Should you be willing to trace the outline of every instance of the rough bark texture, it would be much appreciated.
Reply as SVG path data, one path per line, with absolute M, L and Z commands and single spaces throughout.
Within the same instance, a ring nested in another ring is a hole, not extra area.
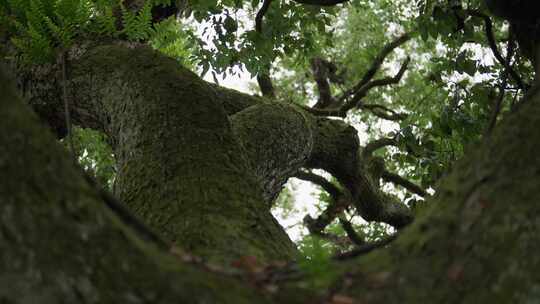
M 255 173 L 263 189 L 263 193 L 269 206 L 281 191 L 282 185 L 302 167 L 310 156 L 313 145 L 312 127 L 312 119 L 305 114 L 297 107 L 284 104 L 272 103 L 274 104 L 262 104 L 248 108 L 232 116 L 231 121 L 234 133 L 244 146 Z
M 103 131 L 107 134 L 115 153 L 118 170 L 114 191 L 133 213 L 170 243 L 175 243 L 192 252 L 211 259 L 232 259 L 245 255 L 253 255 L 265 260 L 294 258 L 295 252 L 293 244 L 269 212 L 269 208 L 285 182 L 302 167 L 324 169 L 335 175 L 343 185 L 351 189 L 356 207 L 365 219 L 386 222 L 400 228 L 412 219 L 409 210 L 401 203 L 383 194 L 371 179 L 359 158 L 361 149 L 355 129 L 340 121 L 317 118 L 296 106 L 247 95 L 208 84 L 173 61 L 143 46 L 130 44 L 98 45 L 86 43 L 71 50 L 68 62 L 68 85 L 70 108 L 74 123 Z M 56 65 L 35 68 L 19 77 L 19 86 L 38 114 L 61 136 L 65 134 L 60 71 Z
M 308 167 L 324 169 L 337 178 L 339 182 L 349 189 L 353 198 L 353 202 L 360 214 L 365 220 L 386 222 L 398 228 L 404 227 L 412 221 L 412 214 L 404 204 L 385 194 L 376 186 L 378 182 L 373 180 L 368 171 L 366 162 L 361 159 L 361 149 L 357 135 L 357 131 L 349 125 L 339 120 L 332 120 L 324 118 L 316 118 L 314 140 L 314 147 L 312 155 L 307 164 Z
M 238 281 L 205 271 L 179 261 L 173 257 L 157 250 L 154 246 L 141 241 L 108 210 L 95 191 L 89 187 L 71 162 L 71 158 L 61 146 L 55 143 L 53 138 L 16 96 L 3 75 L 0 75 L 0 106 L 0 169 L 3 177 L 0 186 L 0 303 L 235 303 L 265 303 L 264 297 L 241 285 Z
M 540 250 L 540 210 L 538 185 L 540 178 L 540 94 L 534 96 L 500 125 L 489 139 L 480 147 L 470 151 L 466 159 L 454 167 L 454 172 L 442 180 L 436 196 L 430 200 L 430 205 L 411 226 L 402 231 L 397 241 L 387 248 L 347 262 L 332 264 L 332 280 L 321 282 L 309 277 L 282 286 L 272 299 L 240 286 L 236 280 L 214 274 L 174 260 L 141 241 L 101 204 L 98 198 L 72 167 L 67 156 L 37 124 L 36 119 L 16 101 L 2 78 L 0 122 L 0 171 L 4 177 L 0 189 L 0 297 L 7 303 L 56 303 L 60 302 L 119 303 L 263 303 L 267 300 L 277 303 L 322 303 L 338 294 L 353 297 L 359 303 L 533 303 L 540 298 L 540 259 L 536 253 Z M 188 130 L 208 136 L 212 144 L 219 143 L 241 149 L 229 139 L 231 131 L 225 121 L 204 110 L 224 111 L 200 99 L 203 105 L 197 112 L 185 105 L 172 105 L 153 96 L 166 86 L 180 86 L 187 91 L 202 84 L 169 82 L 163 75 L 182 73 L 159 66 L 159 73 L 149 68 L 123 79 L 116 65 L 106 81 L 97 77 L 94 92 L 103 98 L 96 98 L 113 109 L 117 107 L 139 107 L 148 116 L 142 116 L 140 125 L 131 122 L 140 137 L 138 145 L 118 136 L 118 142 L 126 141 L 138 152 L 125 156 L 125 162 L 134 166 L 133 176 L 139 176 L 137 158 L 144 154 L 146 127 L 145 122 L 165 123 L 167 115 L 160 107 L 166 104 L 176 110 L 177 117 L 168 118 Z M 97 49 L 79 74 L 73 71 L 72 83 L 83 91 L 82 80 L 92 77 L 94 69 L 109 69 L 106 63 L 120 55 L 130 65 L 155 65 L 143 62 L 131 52 L 110 48 Z M 185 150 L 209 155 L 196 149 L 199 144 L 187 147 L 175 147 L 170 154 Z M 141 89 L 138 77 L 151 76 L 145 80 L 156 90 Z M 312 155 L 326 152 L 317 147 L 319 135 L 315 135 Z M 344 180 L 352 178 L 345 168 L 335 167 L 337 175 L 343 169 Z M 253 199 L 249 193 L 243 199 L 261 204 L 263 198 Z M 176 142 L 173 134 L 165 133 L 160 137 Z M 141 103 L 142 96 L 152 99 L 156 104 Z M 219 139 L 208 135 L 222 127 Z M 208 119 L 208 123 L 194 120 L 190 115 Z M 187 166 L 187 177 L 198 176 Z M 122 123 L 115 123 L 115 127 L 121 135 Z M 204 91 L 201 97 L 218 98 Z M 161 157 L 174 162 L 175 158 L 167 154 Z M 215 210 L 210 203 L 207 212 L 212 214 Z M 154 109 L 163 119 L 153 118 Z M 204 176 L 212 183 L 221 184 L 208 176 Z M 121 104 L 113 104 L 106 96 Z M 237 191 L 250 192 L 247 187 Z M 327 169 L 335 168 L 331 161 Z M 227 164 L 238 163 L 229 159 Z
M 292 258 L 295 253 L 294 245 L 266 208 L 259 186 L 246 158 L 243 148 L 234 137 L 218 91 L 175 62 L 144 47 L 132 49 L 115 45 L 91 47 L 79 57 L 70 60 L 69 80 L 70 104 L 75 123 L 104 130 L 112 143 L 118 166 L 118 173 L 115 183 L 116 194 L 130 210 L 166 240 L 204 257 L 225 260 L 245 255 L 253 255 L 263 259 L 279 259 Z M 45 80 L 37 84 L 35 80 L 26 86 L 31 105 L 45 103 L 58 109 L 60 101 L 47 97 L 58 93 L 57 82 Z

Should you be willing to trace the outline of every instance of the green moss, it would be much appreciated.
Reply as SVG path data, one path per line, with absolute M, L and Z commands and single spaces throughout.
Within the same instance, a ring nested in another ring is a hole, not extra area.
M 73 165 L 67 153 L 39 123 L 37 118 L 22 104 L 0 74 L 0 88 L 4 94 L 0 97 L 0 104 L 4 110 L 0 112 L 0 169 L 4 177 L 0 187 L 0 298 L 2 302 L 11 303 L 219 303 L 266 303 L 265 297 L 244 286 L 242 282 L 203 270 L 196 265 L 186 264 L 142 241 L 113 214 L 106 208 L 94 189 L 90 188 Z
M 281 190 L 284 183 L 303 166 L 311 154 L 313 145 L 313 126 L 312 119 L 294 106 L 275 102 L 261 104 L 250 107 L 232 116 L 231 121 L 234 135 L 241 143 L 251 167 L 262 189 L 267 207 L 273 202 Z
M 96 111 L 96 116 L 107 119 L 105 129 L 112 140 L 119 170 L 115 185 L 116 193 L 136 215 L 168 241 L 213 261 L 229 261 L 245 255 L 254 255 L 262 260 L 291 258 L 295 252 L 294 246 L 281 227 L 277 224 L 268 210 L 260 207 L 264 205 L 258 185 L 241 148 L 232 131 L 218 90 L 172 60 L 143 47 L 129 49 L 119 46 L 110 45 L 93 48 L 75 65 L 71 74 L 72 90 L 87 92 L 86 96 L 93 96 L 89 102 Z M 231 96 L 230 92 L 224 91 L 225 96 Z

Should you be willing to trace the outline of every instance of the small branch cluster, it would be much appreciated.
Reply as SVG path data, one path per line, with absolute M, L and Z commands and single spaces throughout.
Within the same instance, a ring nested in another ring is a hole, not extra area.
M 351 223 L 343 218 L 343 212 L 349 208 L 352 204 L 352 198 L 349 192 L 345 190 L 342 190 L 321 176 L 311 172 L 299 171 L 294 177 L 317 184 L 330 195 L 331 201 L 327 208 L 314 220 L 309 214 L 304 219 L 304 224 L 310 233 L 318 236 L 337 244 L 352 244 L 360 246 L 366 243 L 364 239 L 355 230 Z M 342 238 L 335 235 L 324 232 L 324 229 L 337 218 L 339 218 L 340 223 L 347 235 L 346 242 Z
M 395 173 L 388 171 L 385 167 L 384 160 L 378 158 L 382 163 L 379 169 L 380 173 L 377 173 L 377 177 L 382 179 L 383 181 L 392 183 L 395 185 L 400 186 L 404 188 L 410 192 L 418 195 L 424 197 L 428 195 L 425 189 L 403 177 Z M 373 153 L 377 150 L 387 146 L 397 146 L 398 144 L 395 138 L 381 138 L 368 143 L 364 148 L 362 152 L 362 156 L 364 160 L 373 159 Z
M 304 108 L 311 113 L 318 116 L 330 116 L 345 117 L 349 111 L 355 108 L 366 110 L 380 118 L 395 121 L 401 120 L 407 117 L 407 115 L 393 111 L 382 105 L 374 104 L 366 104 L 361 101 L 373 88 L 395 84 L 399 83 L 407 69 L 410 62 L 409 57 L 403 62 L 399 70 L 394 76 L 377 79 L 373 79 L 381 67 L 388 55 L 395 49 L 411 39 L 411 35 L 407 33 L 400 36 L 385 46 L 378 55 L 359 82 L 338 96 L 331 96 L 329 79 L 332 71 L 327 67 L 329 62 L 318 58 L 312 59 L 312 69 L 319 93 L 319 102 L 312 108 Z
M 356 257 L 370 252 L 378 248 L 386 246 L 395 239 L 397 235 L 395 234 L 374 242 L 367 242 L 363 236 L 356 231 L 351 222 L 345 219 L 344 215 L 344 211 L 348 209 L 352 204 L 352 198 L 350 194 L 347 190 L 342 190 L 321 176 L 310 172 L 300 171 L 294 177 L 307 181 L 309 181 L 320 186 L 330 194 L 331 200 L 329 206 L 315 219 L 308 215 L 304 219 L 304 223 L 312 235 L 316 235 L 324 239 L 339 245 L 348 245 L 352 244 L 357 247 L 350 251 L 336 254 L 333 258 L 336 260 L 344 260 Z M 335 218 L 338 218 L 340 223 L 346 234 L 346 238 L 329 233 L 323 231 Z

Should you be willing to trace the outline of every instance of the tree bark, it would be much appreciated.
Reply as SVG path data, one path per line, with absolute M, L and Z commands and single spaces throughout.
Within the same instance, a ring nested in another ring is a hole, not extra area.
M 408 210 L 404 205 L 384 195 L 373 185 L 358 159 L 360 148 L 355 130 L 339 121 L 315 117 L 296 106 L 250 96 L 208 84 L 170 59 L 139 45 L 94 45 L 87 43 L 72 49 L 69 57 L 67 86 L 70 114 L 76 124 L 106 132 L 115 153 L 118 171 L 115 183 L 115 193 L 133 213 L 168 242 L 178 244 L 189 251 L 207 258 L 229 260 L 251 254 L 262 260 L 292 259 L 296 252 L 293 244 L 269 212 L 269 208 L 285 182 L 302 167 L 322 168 L 337 176 L 344 185 L 351 188 L 358 207 L 365 219 L 383 221 L 400 228 L 412 219 Z M 35 110 L 61 137 L 66 129 L 63 111 L 62 82 L 57 64 L 46 67 L 38 67 L 19 76 L 20 87 Z
M 158 54 L 146 47 L 127 48 L 119 45 L 89 47 L 80 57 L 70 59 L 68 86 L 71 114 L 76 124 L 104 131 L 112 144 L 118 167 L 118 174 L 115 181 L 115 193 L 128 208 L 167 241 L 203 257 L 215 260 L 228 260 L 251 254 L 261 259 L 291 259 L 296 253 L 294 245 L 265 206 L 261 188 L 253 174 L 242 147 L 234 136 L 220 97 L 220 92 L 174 61 Z M 41 105 L 42 113 L 53 113 L 56 117 L 52 121 L 57 122 L 62 114 L 60 87 L 62 82 L 54 66 L 42 78 L 27 78 L 23 85 L 32 106 Z
M 85 181 L 66 152 L 41 125 L 35 115 L 23 104 L 2 73 L 0 77 L 0 106 L 0 171 L 2 175 L 0 186 L 0 302 L 5 303 L 220 303 L 265 303 L 266 299 L 253 290 L 244 286 L 237 280 L 213 273 L 174 257 L 141 240 L 108 209 L 95 191 Z
M 16 303 L 57 303 L 61 301 L 99 303 L 168 303 L 172 302 L 205 303 L 310 303 L 352 298 L 358 303 L 532 303 L 540 297 L 540 258 L 535 254 L 540 248 L 540 210 L 538 186 L 540 179 L 540 94 L 530 97 L 517 112 L 510 115 L 481 146 L 469 152 L 466 159 L 456 165 L 450 175 L 442 180 L 435 197 L 429 199 L 430 205 L 411 226 L 401 231 L 397 241 L 386 248 L 343 263 L 334 262 L 326 280 L 306 275 L 299 281 L 278 284 L 279 293 L 263 295 L 231 278 L 176 260 L 141 240 L 103 205 L 93 189 L 89 188 L 70 162 L 66 154 L 43 129 L 7 86 L 5 79 L 0 79 L 2 88 L 0 119 L 0 171 L 4 177 L 0 186 L 0 299 Z M 175 205 L 179 197 L 194 205 L 203 205 L 205 213 L 189 210 L 190 206 L 177 206 L 203 224 L 207 214 L 218 217 L 217 223 L 239 223 L 237 228 L 246 228 L 235 212 L 259 220 L 262 224 L 273 222 L 255 217 L 262 213 L 264 202 L 255 176 L 245 175 L 250 169 L 248 160 L 242 160 L 242 146 L 235 140 L 217 93 L 167 60 L 147 50 L 131 50 L 110 46 L 91 50 L 70 73 L 70 91 L 83 93 L 79 103 L 95 102 L 108 112 L 98 114 L 112 119 L 102 126 L 112 137 L 126 171 L 122 185 L 133 191 L 119 191 L 133 207 L 139 198 L 129 196 L 135 189 L 127 177 L 140 178 L 147 183 L 174 190 L 174 195 L 157 190 L 158 205 L 165 201 Z M 234 249 L 220 248 L 222 254 L 261 251 L 266 259 L 279 255 L 265 243 L 276 237 L 260 228 L 242 231 L 227 228 L 225 238 Z M 313 129 L 313 150 L 307 164 L 324 166 L 313 157 L 336 149 L 330 145 L 325 150 L 317 146 L 334 138 Z M 157 160 L 171 162 L 185 178 L 162 174 Z M 343 180 L 354 180 L 354 172 L 330 162 L 327 167 L 343 175 Z M 199 170 L 179 161 L 183 155 L 190 155 L 190 161 L 204 161 Z M 174 186 L 196 178 L 203 178 L 204 183 L 185 189 Z M 224 191 L 218 195 L 200 198 L 205 186 Z M 198 252 L 204 253 L 224 245 L 210 235 L 213 247 L 201 247 Z M 224 209 L 235 204 L 244 206 L 233 212 Z M 156 133 L 151 123 L 168 128 Z M 159 228 L 160 220 L 144 219 Z M 227 171 L 225 181 L 218 180 L 219 173 Z M 160 208 L 142 205 L 140 209 L 155 208 L 159 218 Z M 170 87 L 178 89 L 175 94 L 165 93 Z M 186 236 L 186 244 L 197 244 L 190 237 Z M 118 147 L 121 143 L 131 147 L 133 151 Z M 232 231 L 243 237 L 232 240 Z M 159 147 L 161 139 L 167 141 L 165 148 Z M 218 205 L 214 197 L 226 197 Z M 277 231 L 269 223 L 266 231 Z M 147 152 L 155 150 L 164 155 L 157 155 Z M 213 164 L 212 171 L 207 167 L 206 162 Z M 194 93 L 198 98 L 186 98 Z M 147 161 L 148 168 L 140 164 Z

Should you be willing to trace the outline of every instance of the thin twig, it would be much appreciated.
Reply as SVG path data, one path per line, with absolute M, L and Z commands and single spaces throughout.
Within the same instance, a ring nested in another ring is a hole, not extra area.
M 403 187 L 411 192 L 421 196 L 424 197 L 428 195 L 428 193 L 421 187 L 406 179 L 399 175 L 385 170 L 383 172 L 381 177 L 384 181 L 389 182 Z
M 354 86 L 350 89 L 344 92 L 341 96 L 336 99 L 343 100 L 354 94 L 356 92 L 370 81 L 372 80 L 375 75 L 382 65 L 387 56 L 394 50 L 412 38 L 409 33 L 405 33 L 386 45 L 382 49 L 377 56 L 373 61 L 368 69 L 360 81 Z
M 376 87 L 389 85 L 399 83 L 405 72 L 410 61 L 409 56 L 407 58 L 396 75 L 392 77 L 388 77 L 371 81 L 365 84 L 354 93 L 354 96 L 341 107 L 337 109 L 320 109 L 304 107 L 305 110 L 317 116 L 328 116 L 345 117 L 348 111 L 356 107 L 361 108 L 363 107 L 369 110 L 374 114 L 382 118 L 392 120 L 401 120 L 406 118 L 406 114 L 401 114 L 397 113 L 393 115 L 390 115 L 379 112 L 374 112 L 372 108 L 382 108 L 395 113 L 395 112 L 380 105 L 363 106 L 360 102 L 362 98 L 366 96 L 371 89 Z
M 502 82 L 499 88 L 499 93 L 494 103 L 493 108 L 489 122 L 484 134 L 484 136 L 489 136 L 492 132 L 496 124 L 499 113 L 500 113 L 502 104 L 504 100 L 505 94 L 505 88 L 507 81 L 506 73 L 504 71 L 503 73 L 503 77 Z
M 376 87 L 389 85 L 399 83 L 404 74 L 407 69 L 408 65 L 410 62 L 410 57 L 407 57 L 400 69 L 396 75 L 392 77 L 388 77 L 367 82 L 367 83 L 363 85 L 354 93 L 353 97 L 342 106 L 342 111 L 347 112 L 351 109 L 357 106 L 361 99 L 366 96 L 371 89 Z
M 498 49 L 497 44 L 493 31 L 493 24 L 490 17 L 478 11 L 474 10 L 465 10 L 466 13 L 472 16 L 480 18 L 484 20 L 485 26 L 485 30 L 487 38 L 488 44 L 493 54 L 499 63 L 504 67 L 507 72 L 516 82 L 518 86 L 521 90 L 525 90 L 526 87 L 523 81 L 519 75 L 510 65 L 503 57 Z
M 68 99 L 67 82 L 66 51 L 62 51 L 60 55 L 61 66 L 62 74 L 62 97 L 64 105 L 65 125 L 66 123 L 67 137 L 68 143 L 71 151 L 71 155 L 74 163 L 77 163 L 77 158 L 74 147 L 72 131 L 71 118 Z
M 492 113 L 488 125 L 484 134 L 484 136 L 489 136 L 495 127 L 502 105 L 505 96 L 508 79 L 508 69 L 505 69 L 501 75 L 502 80 L 501 84 L 499 88 L 499 93 L 493 107 Z M 509 66 L 514 52 L 514 42 L 511 36 L 507 44 L 507 56 L 505 62 L 506 65 Z
M 398 113 L 384 106 L 377 104 L 359 104 L 357 107 L 360 109 L 365 109 L 369 111 L 374 115 L 380 118 L 387 120 L 394 121 L 398 121 L 406 119 L 408 115 L 404 113 Z
M 357 257 L 368 253 L 376 249 L 386 246 L 397 238 L 397 234 L 394 234 L 380 240 L 374 242 L 368 243 L 350 251 L 338 254 L 333 257 L 334 260 L 345 260 Z

